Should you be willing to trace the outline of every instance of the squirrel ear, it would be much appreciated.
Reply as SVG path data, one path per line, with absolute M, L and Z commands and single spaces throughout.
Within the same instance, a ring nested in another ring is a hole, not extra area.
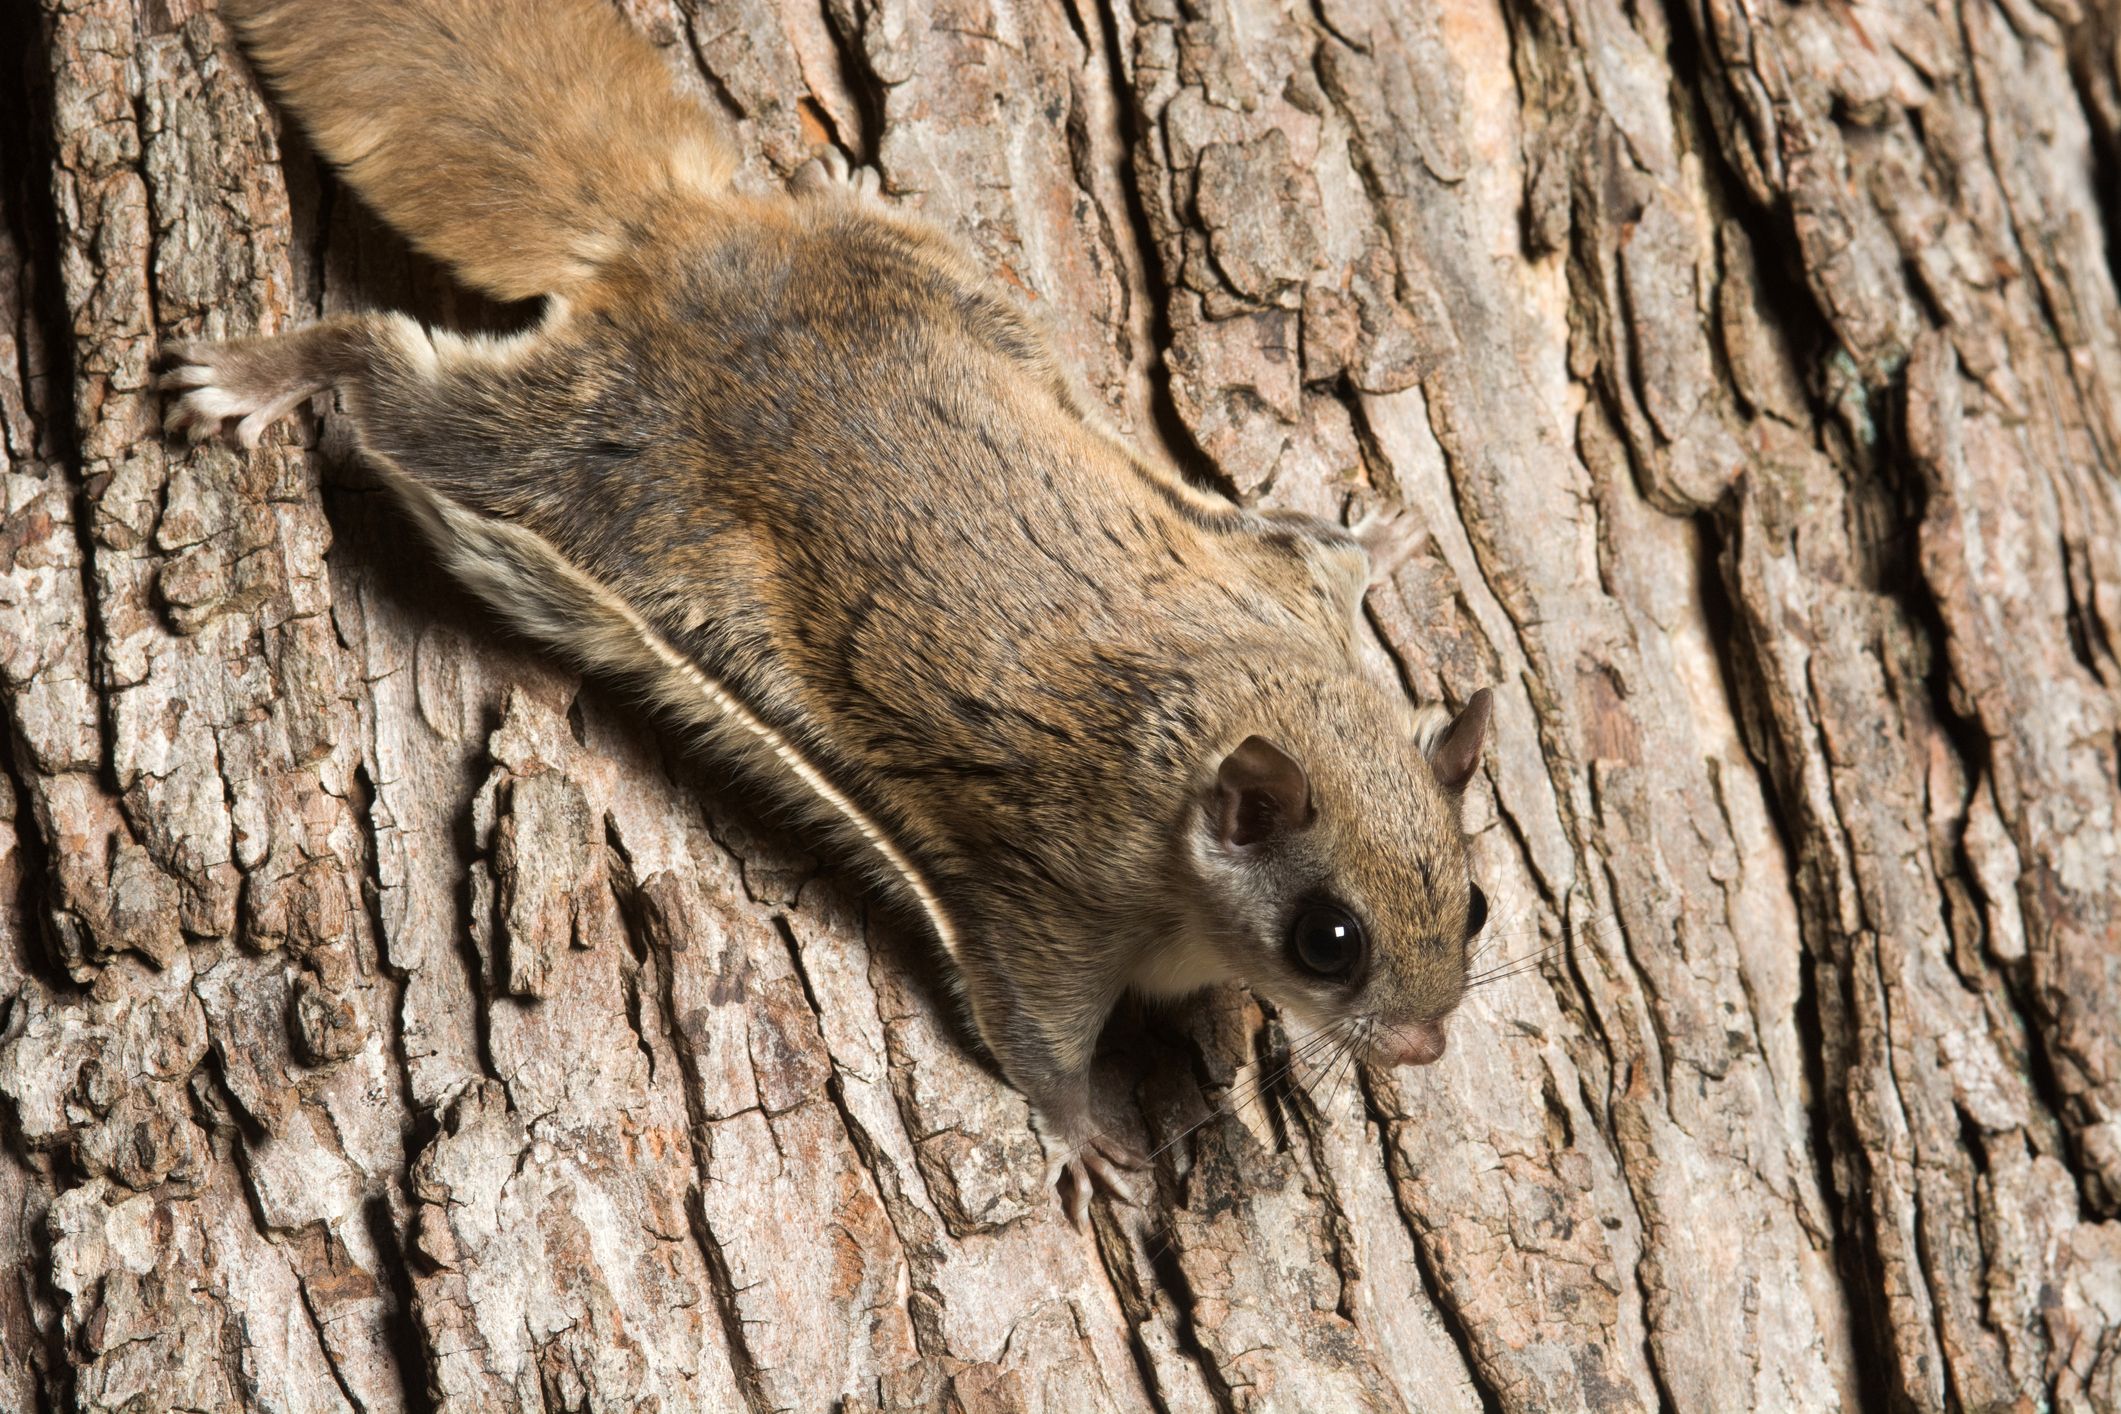
M 1225 847 L 1240 848 L 1254 844 L 1280 829 L 1299 829 L 1309 824 L 1313 816 L 1308 779 L 1302 766 L 1276 745 L 1260 735 L 1249 736 L 1223 760 L 1218 772 L 1216 816 L 1219 840 Z
M 1424 733 L 1421 744 L 1439 786 L 1453 796 L 1463 791 L 1478 768 L 1492 707 L 1492 692 L 1484 688 L 1476 692 L 1459 714 L 1440 732 Z

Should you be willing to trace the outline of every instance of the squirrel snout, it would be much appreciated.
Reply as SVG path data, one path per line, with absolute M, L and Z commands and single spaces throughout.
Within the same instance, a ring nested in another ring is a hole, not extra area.
M 1437 1061 L 1445 1053 L 1447 1037 L 1441 1020 L 1388 1028 L 1381 1032 L 1373 1044 L 1378 1057 L 1395 1065 L 1426 1065 Z

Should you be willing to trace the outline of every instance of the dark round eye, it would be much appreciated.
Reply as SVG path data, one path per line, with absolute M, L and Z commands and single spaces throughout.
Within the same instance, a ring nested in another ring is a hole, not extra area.
M 1481 931 L 1487 919 L 1487 902 L 1484 891 L 1475 883 L 1470 888 L 1470 897 L 1467 916 L 1467 936 L 1469 940 Z
M 1364 939 L 1360 925 L 1346 909 L 1332 902 L 1314 901 L 1303 906 L 1292 923 L 1287 948 L 1295 962 L 1306 971 L 1323 978 L 1344 979 L 1354 973 L 1364 957 Z

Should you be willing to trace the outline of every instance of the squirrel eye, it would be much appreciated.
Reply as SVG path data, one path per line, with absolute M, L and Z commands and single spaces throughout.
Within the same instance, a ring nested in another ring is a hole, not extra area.
M 1351 976 L 1362 959 L 1365 945 L 1361 927 L 1348 911 L 1336 904 L 1321 901 L 1306 904 L 1297 915 L 1289 934 L 1288 951 L 1296 963 L 1305 970 L 1319 977 L 1338 980 Z
M 1467 916 L 1467 936 L 1469 940 L 1480 932 L 1487 920 L 1487 902 L 1484 892 L 1476 883 L 1470 886 L 1470 898 Z

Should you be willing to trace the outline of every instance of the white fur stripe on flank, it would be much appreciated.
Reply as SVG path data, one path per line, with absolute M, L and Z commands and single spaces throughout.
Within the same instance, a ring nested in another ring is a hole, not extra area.
M 763 741 L 789 770 L 851 822 L 900 875 L 923 907 L 946 952 L 954 961 L 958 955 L 957 936 L 931 889 L 908 858 L 867 814 L 827 779 L 800 751 L 739 701 L 723 684 L 708 675 L 624 606 L 620 606 L 644 642 L 670 667 L 686 678 L 720 710 Z
M 387 458 L 378 458 L 415 513 L 429 520 L 445 560 L 463 582 L 535 636 L 570 648 L 593 664 L 603 661 L 623 670 L 639 671 L 639 665 L 569 643 L 567 636 L 541 627 L 535 615 L 526 616 L 508 575 L 506 549 L 530 554 L 567 580 L 599 610 L 623 623 L 635 642 L 646 647 L 663 666 L 689 682 L 717 711 L 731 718 L 768 747 L 784 767 L 844 816 L 894 869 L 919 902 L 950 958 L 958 958 L 958 937 L 929 884 L 878 824 L 835 786 L 802 752 L 749 709 L 724 685 L 671 645 L 618 595 L 572 563 L 540 535 L 519 524 L 487 516 L 460 505 L 394 466 Z M 505 553 L 464 554 L 466 541 L 485 544 Z

